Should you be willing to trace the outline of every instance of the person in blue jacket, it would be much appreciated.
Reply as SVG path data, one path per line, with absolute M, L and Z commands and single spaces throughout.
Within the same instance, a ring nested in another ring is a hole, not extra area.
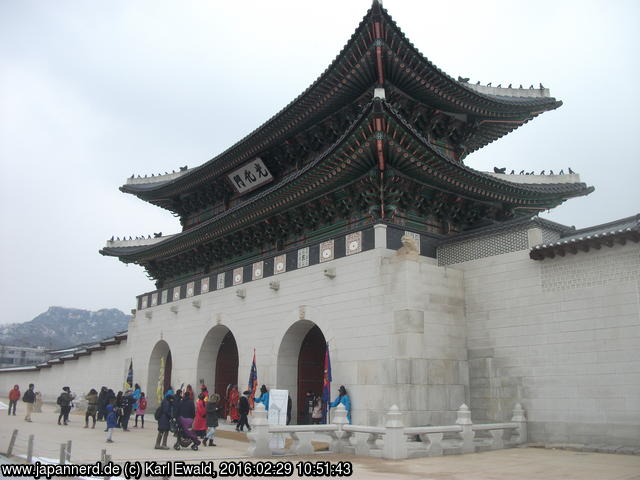
M 138 409 L 139 407 L 139 400 L 141 397 L 141 390 L 140 386 L 136 382 L 134 389 L 132 396 L 132 397 L 134 401 L 133 408 L 134 411 Z
M 347 419 L 350 425 L 351 423 L 351 403 L 345 387 L 342 384 L 339 388 L 339 395 L 334 401 L 329 404 L 329 407 L 336 407 L 340 404 L 344 405 L 347 412 Z
M 263 384 L 261 387 L 260 391 L 261 393 L 260 397 L 255 397 L 254 399 L 255 403 L 260 403 L 264 404 L 266 412 L 269 408 L 269 393 L 266 386 Z
M 113 443 L 112 437 L 113 429 L 118 426 L 116 412 L 116 402 L 115 398 L 112 398 L 106 408 L 107 415 L 106 418 L 107 436 L 106 443 Z

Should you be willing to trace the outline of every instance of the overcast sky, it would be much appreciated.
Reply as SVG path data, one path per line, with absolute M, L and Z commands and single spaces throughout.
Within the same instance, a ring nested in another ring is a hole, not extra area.
M 142 269 L 98 254 L 107 237 L 176 232 L 180 224 L 170 213 L 117 190 L 132 173 L 156 173 L 205 162 L 260 125 L 310 85 L 340 51 L 371 4 L 369 0 L 332 1 L 113 1 L 109 2 L 0 0 L 0 201 L 2 233 L 0 237 L 0 297 L 4 308 L 0 323 L 24 322 L 53 305 L 91 309 L 116 307 L 128 313 L 136 295 L 154 288 Z M 465 162 L 475 169 L 490 170 L 494 165 L 521 170 L 573 168 L 596 191 L 587 197 L 572 200 L 543 216 L 569 225 L 589 226 L 640 212 L 639 98 L 640 58 L 640 1 L 433 1 L 385 0 L 384 5 L 408 37 L 425 56 L 450 75 L 470 77 L 472 82 L 524 85 L 543 83 L 565 106 L 545 114 L 506 137 L 469 156 Z

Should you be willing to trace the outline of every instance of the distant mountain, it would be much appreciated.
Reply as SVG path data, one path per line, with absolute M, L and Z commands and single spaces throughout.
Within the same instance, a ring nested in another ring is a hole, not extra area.
M 102 309 L 95 312 L 85 310 L 52 306 L 45 312 L 28 322 L 4 325 L 0 325 L 0 345 L 25 346 L 34 347 L 41 346 L 53 349 L 62 348 L 79 344 L 97 341 L 111 336 L 128 328 L 128 321 L 132 317 L 117 309 Z

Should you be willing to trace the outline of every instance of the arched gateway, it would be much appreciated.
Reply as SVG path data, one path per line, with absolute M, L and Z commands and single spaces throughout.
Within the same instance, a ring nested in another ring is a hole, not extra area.
M 158 405 L 158 392 L 160 395 L 164 394 L 171 384 L 172 362 L 172 358 L 170 348 L 166 341 L 160 340 L 154 347 L 150 356 L 148 369 L 147 392 L 147 398 L 150 405 Z
M 218 393 L 222 399 L 226 399 L 226 389 L 229 384 L 237 384 L 239 363 L 237 346 L 235 338 L 232 332 L 225 326 L 221 325 L 217 325 L 210 330 L 203 341 L 198 358 L 197 369 L 197 375 L 198 381 L 207 385 L 210 393 Z
M 319 327 L 314 323 L 308 320 L 300 320 L 291 326 L 284 335 L 278 352 L 277 369 L 277 387 L 283 389 L 287 389 L 292 399 L 292 420 L 297 419 L 297 423 L 303 423 L 305 419 L 303 408 L 305 392 L 310 391 L 321 395 L 322 389 L 324 360 L 326 345 L 325 337 Z

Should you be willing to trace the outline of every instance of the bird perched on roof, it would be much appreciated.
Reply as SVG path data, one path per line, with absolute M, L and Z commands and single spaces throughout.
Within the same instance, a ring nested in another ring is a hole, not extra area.
M 492 85 L 492 82 L 490 82 L 486 85 L 489 87 L 493 86 Z
M 459 82 L 468 83 L 468 82 L 470 79 L 471 78 L 466 78 L 459 76 L 458 75 L 458 80 Z
M 480 85 L 480 81 L 477 81 L 476 85 Z
M 525 173 L 524 169 L 520 171 L 519 174 L 519 175 L 523 175 Z
M 531 175 L 535 175 L 535 171 L 531 171 L 530 174 Z
M 515 172 L 512 168 L 512 172 L 511 170 L 510 175 L 514 175 L 515 173 Z
M 135 174 L 131 174 L 133 175 L 129 178 L 133 179 L 135 176 Z
M 519 87 L 521 89 L 523 89 L 523 85 L 521 83 Z
M 502 86 L 503 85 L 499 84 L 498 83 L 497 88 L 502 88 Z
M 509 83 L 508 88 L 512 88 L 512 84 L 510 84 Z
M 162 236 L 162 232 L 159 232 L 155 233 L 154 231 L 154 238 L 160 238 Z
M 545 170 L 542 170 L 540 173 L 540 175 L 545 175 Z
M 562 168 L 559 173 L 559 175 L 564 175 L 564 171 Z
M 180 167 L 180 171 L 186 171 L 188 168 L 188 166 L 186 165 L 182 167 Z
M 494 167 L 494 173 L 503 174 L 506 172 L 506 168 L 507 167 L 503 168 Z
M 112 236 L 110 240 L 112 243 L 114 240 L 114 236 Z
M 529 88 L 530 89 L 534 89 L 534 87 L 532 83 Z
M 569 174 L 573 174 L 575 173 L 571 168 L 570 166 L 568 169 Z
M 168 175 L 168 173 L 166 170 L 164 174 L 167 175 Z
M 539 87 L 540 89 L 544 89 L 544 87 L 540 82 Z
M 550 170 L 549 175 L 554 175 L 554 174 L 553 170 Z

